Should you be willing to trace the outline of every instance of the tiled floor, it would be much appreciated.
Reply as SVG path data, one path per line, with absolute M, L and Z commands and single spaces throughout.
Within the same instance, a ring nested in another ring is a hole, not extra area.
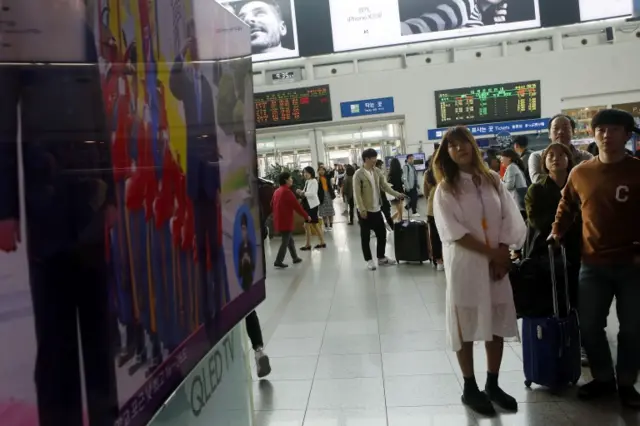
M 503 414 L 493 420 L 476 416 L 460 405 L 461 377 L 454 354 L 445 349 L 444 318 L 445 283 L 443 272 L 437 273 L 428 265 L 401 265 L 372 272 L 365 269 L 361 254 L 358 229 L 339 222 L 327 237 L 328 249 L 303 253 L 304 263 L 279 271 L 271 268 L 279 242 L 276 238 L 267 247 L 267 300 L 258 309 L 274 370 L 267 380 L 253 382 L 256 426 L 388 426 L 526 425 L 555 426 L 574 425 L 619 426 L 640 425 L 640 415 L 621 410 L 615 401 L 596 406 L 577 402 L 573 389 L 562 395 L 553 395 L 540 387 L 529 390 L 524 387 L 520 344 L 510 343 L 506 346 L 500 379 L 503 387 L 520 402 L 518 414 Z M 482 346 L 476 346 L 476 370 L 479 383 L 484 384 L 485 358 Z M 387 248 L 388 255 L 393 256 L 392 241 Z

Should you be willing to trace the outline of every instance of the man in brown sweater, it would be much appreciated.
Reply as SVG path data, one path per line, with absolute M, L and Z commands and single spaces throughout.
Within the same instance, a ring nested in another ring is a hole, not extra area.
M 640 408 L 640 394 L 634 389 L 640 364 L 640 253 L 640 161 L 625 153 L 625 145 L 633 132 L 640 133 L 631 115 L 623 111 L 610 109 L 600 111 L 594 116 L 591 124 L 599 150 L 599 155 L 574 168 L 563 191 L 563 196 L 558 208 L 550 239 L 561 240 L 578 214 L 582 214 L 583 232 L 582 263 L 579 288 L 580 308 L 579 312 L 583 345 L 586 350 L 594 380 L 581 388 L 578 395 L 585 400 L 614 394 L 617 390 L 622 404 L 634 408 Z M 614 297 L 620 326 L 618 337 L 618 357 L 615 371 L 605 331 L 610 307 Z

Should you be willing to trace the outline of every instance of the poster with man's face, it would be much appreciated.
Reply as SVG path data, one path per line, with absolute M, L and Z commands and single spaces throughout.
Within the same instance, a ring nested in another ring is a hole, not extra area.
M 294 3 L 293 0 L 217 0 L 224 6 L 250 27 L 253 62 L 291 58 L 299 56 Z

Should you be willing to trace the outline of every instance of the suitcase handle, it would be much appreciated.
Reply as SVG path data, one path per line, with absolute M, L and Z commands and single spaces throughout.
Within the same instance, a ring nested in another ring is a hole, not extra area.
M 554 247 L 553 243 L 548 245 L 551 279 L 552 283 L 553 301 L 554 316 L 556 319 L 560 319 L 559 306 L 557 284 L 555 268 L 555 258 Z M 569 297 L 569 287 L 568 272 L 566 254 L 566 250 L 564 245 L 560 245 L 560 248 L 563 266 L 565 297 L 567 315 L 571 309 Z

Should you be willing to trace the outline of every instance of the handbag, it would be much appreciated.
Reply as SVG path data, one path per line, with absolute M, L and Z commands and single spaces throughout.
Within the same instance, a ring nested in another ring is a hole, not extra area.
M 552 316 L 554 311 L 553 300 L 549 297 L 552 293 L 552 271 L 564 271 L 563 260 L 556 256 L 556 265 L 551 265 L 547 250 L 536 250 L 536 243 L 540 236 L 540 232 L 529 227 L 527 233 L 527 241 L 524 248 L 522 260 L 517 260 L 513 262 L 509 277 L 511 283 L 516 311 L 518 318 L 527 317 L 531 318 Z M 557 282 L 565 282 L 562 278 Z

